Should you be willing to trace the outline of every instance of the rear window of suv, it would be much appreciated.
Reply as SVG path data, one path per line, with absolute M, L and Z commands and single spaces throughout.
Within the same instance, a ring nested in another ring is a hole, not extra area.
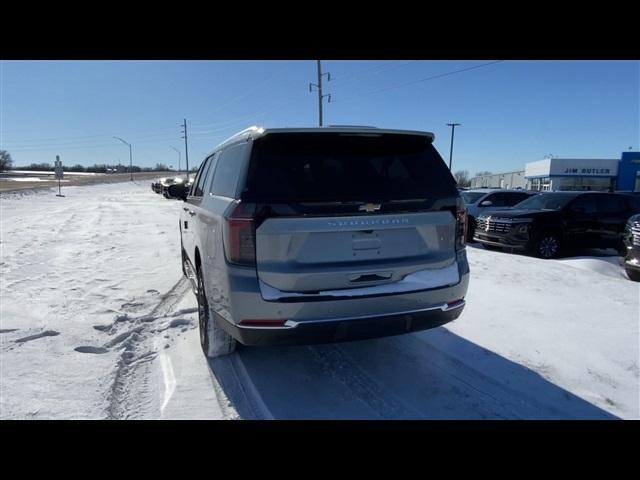
M 272 133 L 255 140 L 243 198 L 252 201 L 291 202 L 364 201 L 379 201 L 421 199 L 432 196 L 458 196 L 456 184 L 444 162 L 427 137 L 415 135 L 401 134 L 349 133 L 321 132 L 317 133 Z

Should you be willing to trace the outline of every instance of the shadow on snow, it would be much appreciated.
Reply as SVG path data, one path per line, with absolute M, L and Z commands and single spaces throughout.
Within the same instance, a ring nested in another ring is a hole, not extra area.
M 531 369 L 500 356 L 439 327 L 435 329 L 406 335 L 354 342 L 309 346 L 241 348 L 230 356 L 208 360 L 211 371 L 242 418 L 249 419 L 273 418 L 278 419 L 613 419 L 617 417 L 552 383 Z M 538 365 L 535 370 L 551 374 L 550 366 Z

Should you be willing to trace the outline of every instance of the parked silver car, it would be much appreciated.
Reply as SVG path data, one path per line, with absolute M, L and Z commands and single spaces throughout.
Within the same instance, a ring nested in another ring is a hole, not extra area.
M 368 127 L 337 127 L 270 129 L 251 127 L 223 142 L 203 161 L 189 191 L 178 185 L 170 187 L 171 195 L 185 200 L 180 219 L 183 272 L 192 282 L 198 301 L 201 343 L 205 354 L 212 357 L 233 352 L 236 340 L 246 345 L 325 343 L 400 334 L 435 327 L 456 319 L 464 308 L 469 276 L 465 245 L 466 212 L 452 176 L 433 145 L 433 133 L 379 129 Z

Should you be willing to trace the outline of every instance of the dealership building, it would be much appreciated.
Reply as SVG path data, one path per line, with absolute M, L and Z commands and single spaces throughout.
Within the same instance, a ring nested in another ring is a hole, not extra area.
M 527 163 L 525 167 L 525 176 L 528 188 L 543 191 L 561 191 L 574 190 L 611 191 L 615 190 L 632 191 L 640 191 L 640 152 L 623 152 L 620 159 L 572 159 L 550 158 L 534 162 Z
M 524 172 L 511 172 L 474 177 L 471 182 L 471 187 L 523 188 L 542 191 L 565 191 L 569 190 L 586 191 L 640 191 L 640 152 L 629 152 L 623 152 L 620 159 L 584 159 L 548 158 L 526 164 Z
M 471 179 L 470 188 L 498 188 L 515 189 L 519 188 L 523 189 L 527 187 L 527 182 L 525 178 L 525 170 L 520 170 L 518 171 L 514 171 L 495 174 L 489 174 L 477 176 Z

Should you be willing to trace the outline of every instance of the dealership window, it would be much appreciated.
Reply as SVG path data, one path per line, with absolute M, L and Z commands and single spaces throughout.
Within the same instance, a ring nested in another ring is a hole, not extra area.
M 544 177 L 542 178 L 535 178 L 531 179 L 531 190 L 544 191 L 550 191 L 551 189 L 551 179 L 548 177 Z
M 612 185 L 613 179 L 609 177 L 590 177 L 577 176 L 573 177 L 558 177 L 554 178 L 554 191 L 609 191 Z

